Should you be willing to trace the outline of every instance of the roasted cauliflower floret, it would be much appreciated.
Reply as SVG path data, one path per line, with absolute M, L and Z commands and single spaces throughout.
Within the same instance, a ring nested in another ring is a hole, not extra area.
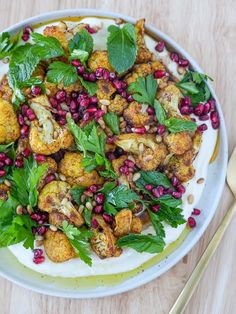
M 135 102 L 130 103 L 128 107 L 128 108 L 125 109 L 123 113 L 124 118 L 127 122 L 129 124 L 135 127 L 139 127 L 147 125 L 151 123 L 152 121 L 152 117 L 146 112 L 147 106 L 145 105 L 137 103 L 139 102 L 133 101 Z
M 66 127 L 60 126 L 53 118 L 51 113 L 48 109 L 50 106 L 48 99 L 45 95 L 32 99 L 31 103 L 31 107 L 34 111 L 37 117 L 37 120 L 32 121 L 30 130 L 29 139 L 30 145 L 33 152 L 38 154 L 49 155 L 57 152 L 61 149 L 65 149 L 70 147 L 73 142 L 73 138 L 71 134 Z
M 17 119 L 16 115 L 11 104 L 5 100 L 0 98 L 0 144 L 5 144 L 16 141 L 19 138 L 20 134 L 20 128 Z
M 133 216 L 131 227 L 131 233 L 141 233 L 142 231 L 142 225 L 143 227 L 141 219 L 139 217 Z
M 117 238 L 118 237 L 129 234 L 131 230 L 132 220 L 132 211 L 128 209 L 124 209 L 120 211 L 115 215 L 115 223 L 114 234 Z
M 80 227 L 84 222 L 82 215 L 78 212 L 74 206 L 71 201 L 70 189 L 70 185 L 68 183 L 60 181 L 52 181 L 44 186 L 42 190 L 39 195 L 38 204 L 39 209 L 46 212 L 51 213 L 57 211 L 65 215 L 69 219 L 71 223 L 78 227 Z
M 0 185 L 0 200 L 6 201 L 8 199 L 8 195 L 9 187 L 6 185 L 2 183 Z
M 96 51 L 93 51 L 89 59 L 88 60 L 88 65 L 90 69 L 94 72 L 95 72 L 97 68 L 101 67 L 106 69 L 111 72 L 113 72 L 114 71 L 112 67 L 109 62 L 108 55 L 107 51 L 103 50 L 105 51 L 94 50 Z
M 109 257 L 118 256 L 121 254 L 122 250 L 115 245 L 116 240 L 109 225 L 107 225 L 102 217 L 98 215 L 94 215 L 93 218 L 97 220 L 99 227 L 95 229 L 93 229 L 93 235 L 90 240 L 90 243 L 93 250 L 98 256 L 102 259 Z
M 141 19 L 139 20 L 138 20 L 135 26 L 137 38 L 136 38 L 138 49 L 137 57 L 135 62 L 138 63 L 144 63 L 150 61 L 152 58 L 152 54 L 147 47 L 145 41 L 144 36 L 145 28 L 144 30 L 145 19 Z
M 167 166 L 167 169 L 171 177 L 171 175 L 173 175 L 177 177 L 181 182 L 186 182 L 193 178 L 195 173 L 195 170 L 192 164 L 195 155 L 193 151 L 191 150 L 180 156 L 173 156 L 170 160 Z
M 170 116 L 181 116 L 179 109 L 179 103 L 182 96 L 181 92 L 175 85 L 171 83 L 157 93 L 157 97 L 160 102 L 163 106 L 165 110 L 168 114 Z
M 8 78 L 7 80 L 7 75 L 4 75 L 0 81 L 0 98 L 1 98 L 9 102 L 11 102 L 12 97 L 13 93 L 13 92 L 9 85 Z
M 111 82 L 103 80 L 99 80 L 97 83 L 97 96 L 100 101 L 103 100 L 110 100 L 110 99 L 112 95 L 116 90 L 113 86 Z
M 68 41 L 66 33 L 66 27 L 63 27 L 63 24 L 66 25 L 63 23 L 59 24 L 61 25 L 55 26 L 48 26 L 44 29 L 43 34 L 48 37 L 53 37 L 57 39 L 61 44 L 64 49 L 67 50 L 68 50 Z
M 95 184 L 101 184 L 103 183 L 103 179 L 99 176 L 96 170 L 92 170 L 91 172 L 86 172 L 82 166 L 81 164 L 83 157 L 84 156 L 80 153 L 74 152 L 66 152 L 63 159 L 61 161 L 59 165 L 59 172 L 65 176 L 68 183 L 72 185 L 78 185 L 87 187 L 88 186 Z
M 76 257 L 76 254 L 66 235 L 63 233 L 59 231 L 53 232 L 49 228 L 45 234 L 45 237 L 43 243 L 45 251 L 47 255 L 50 260 L 56 263 L 64 262 L 73 258 Z
M 120 115 L 124 112 L 122 111 L 127 108 L 128 104 L 127 100 L 119 95 L 116 95 L 114 99 L 110 100 L 110 104 L 108 106 L 108 110 L 109 112 L 113 112 L 118 115 Z
M 63 223 L 63 221 L 68 221 L 69 223 L 69 219 L 64 214 L 57 211 L 54 211 L 49 214 L 49 222 L 50 224 L 55 226 L 57 227 L 61 227 Z
M 153 150 L 150 148 L 144 148 L 143 152 L 142 153 L 141 151 L 139 155 L 134 156 L 135 160 L 136 163 L 139 168 L 145 171 L 150 171 L 155 170 L 158 166 L 162 165 L 168 153 L 166 147 L 163 143 L 159 143 L 161 144 L 155 144 L 155 148 Z
M 170 152 L 171 153 L 177 155 L 181 155 L 192 148 L 193 144 L 192 139 L 188 132 L 181 132 L 177 133 L 171 133 L 164 137 L 164 141 L 166 145 L 167 145 Z

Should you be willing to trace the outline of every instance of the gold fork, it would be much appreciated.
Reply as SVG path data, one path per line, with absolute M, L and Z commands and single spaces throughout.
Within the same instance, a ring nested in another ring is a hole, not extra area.
M 235 200 L 231 207 L 229 208 L 222 221 L 220 225 L 208 245 L 195 268 L 188 280 L 182 291 L 175 302 L 170 311 L 169 314 L 182 314 L 185 308 L 193 294 L 197 286 L 200 281 L 201 277 L 208 265 L 212 257 L 220 243 L 227 228 L 232 220 L 233 217 L 236 212 L 236 200 Z M 236 199 L 236 147 L 235 147 L 228 164 L 227 177 L 227 181 L 230 188 Z

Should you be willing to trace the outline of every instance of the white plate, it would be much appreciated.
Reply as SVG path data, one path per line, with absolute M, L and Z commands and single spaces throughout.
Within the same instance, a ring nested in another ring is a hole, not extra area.
M 32 271 L 19 263 L 10 252 L 7 248 L 0 249 L 0 274 L 4 277 L 20 285 L 38 292 L 50 295 L 57 296 L 75 298 L 85 298 L 100 297 L 117 294 L 135 288 L 152 280 L 168 270 L 187 254 L 200 238 L 210 222 L 216 210 L 224 185 L 228 158 L 227 135 L 223 115 L 219 103 L 215 94 L 210 85 L 209 86 L 213 96 L 216 100 L 221 121 L 220 134 L 220 143 L 219 152 L 216 160 L 209 166 L 205 188 L 198 206 L 200 208 L 204 208 L 204 210 L 198 218 L 198 223 L 196 228 L 191 231 L 187 237 L 178 248 L 166 258 L 157 264 L 122 282 L 110 285 L 90 286 L 80 286 L 80 278 L 67 279 L 63 279 L 52 277 L 47 277 Z M 87 9 L 77 9 L 75 10 L 65 10 L 48 13 L 28 19 L 5 30 L 12 34 L 16 33 L 26 26 L 57 19 L 72 16 L 96 16 L 121 18 L 134 24 L 135 19 L 121 14 Z M 173 50 L 178 52 L 184 57 L 189 60 L 193 69 L 202 73 L 204 72 L 200 68 L 187 52 L 167 36 L 155 28 L 146 24 L 146 29 L 167 43 Z

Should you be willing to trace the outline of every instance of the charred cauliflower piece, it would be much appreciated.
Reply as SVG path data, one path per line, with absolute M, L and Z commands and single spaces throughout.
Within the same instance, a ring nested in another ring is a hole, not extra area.
M 13 93 L 12 89 L 10 87 L 8 82 L 7 75 L 4 75 L 0 81 L 0 98 L 1 98 L 9 102 L 11 102 L 12 97 Z
M 80 153 L 72 152 L 66 152 L 63 159 L 60 161 L 59 168 L 59 172 L 65 176 L 68 183 L 72 185 L 78 185 L 87 187 L 88 186 L 95 184 L 101 184 L 103 183 L 103 179 L 99 176 L 96 170 L 92 170 L 91 172 L 86 172 L 82 166 L 81 164 L 83 157 L 84 156 Z
M 128 107 L 128 108 L 124 110 L 123 114 L 124 118 L 127 122 L 129 124 L 135 127 L 139 127 L 147 125 L 151 123 L 152 121 L 152 117 L 146 112 L 147 106 L 142 104 L 140 104 L 137 102 L 132 102 Z
M 139 217 L 133 216 L 131 227 L 131 233 L 141 233 L 142 231 L 142 225 L 143 227 L 141 219 Z
M 113 86 L 111 82 L 103 80 L 99 80 L 97 83 L 97 96 L 100 101 L 103 100 L 110 100 L 110 99 L 112 95 L 116 90 Z
M 5 100 L 0 98 L 0 144 L 5 144 L 16 141 L 19 138 L 20 134 L 20 128 L 17 119 L 16 115 L 11 104 Z
M 6 185 L 2 183 L 1 185 L 0 183 L 0 200 L 6 201 L 8 199 L 8 195 L 9 187 Z
M 194 157 L 195 156 L 194 151 L 191 150 L 180 156 L 173 156 L 170 160 L 167 166 L 167 168 L 168 172 L 172 174 L 178 178 L 180 182 L 186 182 L 193 178 L 195 173 L 195 170 L 192 164 Z
M 53 37 L 57 39 L 61 44 L 64 49 L 67 50 L 68 50 L 68 41 L 66 33 L 66 28 L 67 30 L 66 24 L 61 22 L 59 25 L 55 26 L 48 26 L 44 29 L 43 34 L 44 35 L 48 37 Z
M 179 109 L 179 103 L 182 96 L 181 91 L 172 83 L 162 89 L 157 93 L 157 97 L 160 102 L 163 106 L 165 110 L 168 114 L 170 116 L 181 116 Z
M 131 230 L 132 220 L 132 211 L 128 209 L 124 209 L 120 211 L 115 215 L 115 223 L 114 234 L 117 238 L 118 237 L 129 234 Z
M 115 243 L 117 241 L 116 240 L 109 225 L 107 225 L 102 217 L 98 215 L 94 215 L 93 218 L 95 218 L 100 226 L 96 229 L 93 229 L 93 235 L 90 241 L 91 246 L 94 252 L 102 259 L 115 256 L 116 257 L 120 255 L 122 251 L 121 249 L 117 247 Z
M 190 137 L 189 133 L 185 132 L 181 132 L 177 133 L 172 133 L 167 135 L 164 139 L 165 144 L 167 145 L 170 152 L 171 153 L 177 155 L 181 155 L 192 148 L 193 144 L 192 138 Z
M 32 121 L 30 130 L 29 139 L 30 145 L 33 152 L 38 154 L 49 155 L 57 152 L 61 149 L 65 149 L 71 146 L 73 142 L 73 138 L 71 134 L 67 128 L 59 126 L 59 125 L 53 118 L 51 112 L 46 108 L 51 108 L 47 97 L 44 95 L 34 98 L 31 102 L 31 107 L 34 111 L 37 117 L 37 120 Z
M 53 232 L 49 228 L 45 234 L 45 237 L 43 243 L 45 251 L 47 255 L 50 260 L 56 263 L 61 263 L 76 257 L 76 254 L 66 235 L 63 233 L 59 231 Z
M 111 112 L 112 112 L 118 115 L 122 115 L 123 111 L 127 108 L 128 104 L 127 100 L 119 95 L 116 95 L 114 99 L 110 100 L 110 103 L 108 107 L 108 111 Z
M 144 35 L 145 30 L 144 27 L 145 23 L 145 19 L 142 19 L 138 20 L 135 26 L 137 39 L 136 38 L 138 49 L 138 51 L 135 63 L 144 63 L 150 61 L 152 58 L 152 54 L 147 47 L 145 42 Z
M 135 161 L 138 166 L 143 170 L 147 171 L 154 170 L 163 163 L 168 152 L 166 146 L 162 143 L 155 143 L 155 135 L 149 134 L 139 135 L 141 134 L 123 134 L 118 136 L 115 142 L 117 146 L 121 147 L 124 151 L 129 152 L 134 154 Z
M 68 183 L 60 181 L 53 181 L 45 185 L 39 195 L 38 206 L 40 210 L 50 213 L 57 211 L 65 215 L 69 219 L 71 223 L 78 227 L 80 227 L 84 222 L 82 215 L 78 212 L 74 206 L 71 201 L 70 189 L 70 185 Z
M 111 72 L 113 72 L 114 71 L 112 67 L 109 62 L 108 55 L 107 51 L 103 50 L 105 51 L 94 50 L 96 51 L 93 51 L 89 59 L 88 60 L 88 65 L 90 69 L 94 72 L 95 72 L 97 68 L 101 67 L 106 69 Z
M 63 223 L 64 220 L 65 222 L 65 220 L 69 222 L 69 219 L 64 214 L 57 211 L 54 211 L 49 214 L 49 222 L 50 224 L 55 226 L 57 227 L 61 227 Z

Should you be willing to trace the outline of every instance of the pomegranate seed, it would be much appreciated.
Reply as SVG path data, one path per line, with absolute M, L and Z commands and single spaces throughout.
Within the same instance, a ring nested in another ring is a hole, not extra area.
M 116 159 L 115 155 L 113 155 L 115 154 L 110 152 L 107 154 L 107 158 L 111 161 Z
M 204 105 L 200 103 L 194 108 L 194 114 L 197 116 L 201 116 L 203 113 L 204 109 Z
M 173 195 L 171 194 L 175 191 L 174 190 L 169 188 L 170 189 L 165 189 L 164 192 L 164 194 Z
M 206 124 L 205 123 L 200 125 L 199 125 L 197 129 L 198 131 L 203 132 L 207 130 L 208 128 Z
M 45 156 L 40 154 L 34 154 L 34 158 L 37 162 L 41 162 L 45 161 Z
M 61 102 L 63 102 L 64 101 L 66 96 L 66 92 L 63 90 L 61 90 L 57 92 L 55 97 L 56 97 L 57 100 Z
M 116 74 L 114 72 L 110 72 L 109 75 L 109 77 L 111 81 L 115 79 L 116 78 Z
M 26 115 L 28 117 L 35 112 L 30 108 L 28 110 L 27 108 Z
M 29 34 L 28 33 L 24 33 L 21 38 L 22 38 L 22 40 L 26 42 L 27 41 L 29 40 Z
M 148 107 L 147 110 L 146 110 L 149 115 L 154 115 L 155 113 L 155 112 L 154 108 L 150 107 Z
M 195 215 L 200 215 L 201 211 L 200 209 L 194 208 L 192 214 Z
M 77 98 L 78 95 L 77 94 L 74 90 L 71 94 L 71 96 L 73 99 Z
M 51 175 L 47 175 L 45 179 L 46 184 L 47 183 L 49 183 L 54 180 L 55 180 L 55 175 L 53 174 L 49 174 Z
M 161 197 L 162 196 L 164 192 L 164 188 L 161 186 L 156 187 L 158 188 L 153 188 L 152 191 L 153 196 L 157 198 Z
M 80 106 L 84 108 L 86 108 L 89 104 L 89 99 L 82 99 L 80 102 Z
M 47 229 L 45 226 L 40 226 L 38 229 L 38 234 L 42 236 L 43 235 L 46 233 Z M 38 223 L 40 223 L 41 221 L 42 220 L 38 220 Z M 43 220 L 42 222 L 43 223 Z
M 176 187 L 178 192 L 182 194 L 184 194 L 186 190 L 184 186 L 181 184 Z
M 158 125 L 157 129 L 157 133 L 160 135 L 162 135 L 165 131 L 165 126 L 163 125 Z
M 89 103 L 92 104 L 97 104 L 98 102 L 98 98 L 95 96 L 91 96 L 89 99 Z
M 174 187 L 178 186 L 179 184 L 179 179 L 178 181 L 177 177 L 173 176 L 171 179 L 171 182 Z
M 39 218 L 41 218 L 39 214 L 35 213 L 32 213 L 34 214 L 30 214 L 32 215 L 30 216 L 32 220 L 37 221 L 41 219 Z
M 3 164 L 5 163 L 0 161 L 0 168 L 3 168 L 5 164 Z
M 0 170 L 0 177 L 3 177 L 6 173 L 6 171 L 4 170 Z
M 31 92 L 33 96 L 37 96 L 41 94 L 42 90 L 40 86 L 32 86 L 31 91 Z
M 102 215 L 104 220 L 105 220 L 106 223 L 111 224 L 112 222 L 112 218 L 109 214 L 105 213 Z
M 144 127 L 135 127 L 137 128 L 133 128 L 131 129 L 133 133 L 140 134 L 145 134 L 146 132 L 146 128 Z
M 165 43 L 162 41 L 161 41 L 155 46 L 155 50 L 159 52 L 162 52 L 163 51 L 165 47 Z
M 102 205 L 98 205 L 94 207 L 93 210 L 96 214 L 100 214 L 103 210 L 103 206 Z
M 130 168 L 133 168 L 135 166 L 134 162 L 128 159 L 126 160 L 125 160 L 124 164 Z
M 186 59 L 180 59 L 179 61 L 179 65 L 183 67 L 187 67 L 189 65 L 189 61 Z
M 32 234 L 35 235 L 36 235 L 37 231 L 37 228 L 33 226 L 31 229 Z
M 40 264 L 44 262 L 45 261 L 45 257 L 43 256 L 39 256 L 41 257 L 33 258 L 33 262 L 36 264 Z
M 117 80 L 114 80 L 112 83 L 114 87 L 118 90 L 122 89 L 122 85 L 121 81 Z
M 209 105 L 210 103 L 210 107 L 211 109 L 209 110 L 215 110 L 215 100 L 213 99 L 209 99 L 211 100 L 208 100 Z
M 73 60 L 72 59 L 71 64 L 76 67 L 77 67 L 81 65 L 81 62 L 77 59 Z
M 194 228 L 196 226 L 196 222 L 194 218 L 193 217 L 189 217 L 188 220 L 188 224 L 190 228 Z
M 50 103 L 53 108 L 56 108 L 58 104 L 57 100 L 53 97 L 50 97 L 49 99 Z
M 105 111 L 103 110 L 100 110 L 96 111 L 94 116 L 96 120 L 99 120 L 105 113 Z
M 15 166 L 19 168 L 23 167 L 24 163 L 25 162 L 21 159 L 16 159 L 15 164 Z
M 84 80 L 87 80 L 87 82 L 89 78 L 89 74 L 88 73 L 84 73 L 83 76 Z
M 72 100 L 70 104 L 70 109 L 72 109 L 72 110 L 77 108 L 77 104 L 75 100 Z
M 59 121 L 58 121 L 60 125 L 66 125 L 67 122 L 65 118 L 61 117 Z
M 213 129 L 218 129 L 220 125 L 220 121 L 216 122 L 212 122 L 212 124 L 211 122 Z
M 199 120 L 204 121 L 209 120 L 209 116 L 207 115 L 203 115 L 199 117 Z
M 96 107 L 92 107 L 88 109 L 87 108 L 87 112 L 91 113 L 95 113 L 98 109 Z
M 182 106 L 180 109 L 181 114 L 186 115 L 190 115 L 191 113 L 191 107 L 187 106 Z
M 33 30 L 30 26 L 26 26 L 23 31 L 24 33 L 31 34 L 29 33 L 33 31 Z
M 156 70 L 153 74 L 154 78 L 157 79 L 164 77 L 166 73 L 164 70 Z
M 30 148 L 27 147 L 23 150 L 22 154 L 25 158 L 30 157 L 28 156 L 32 153 L 31 152 Z
M 64 110 L 59 110 L 58 113 L 58 115 L 63 117 L 66 116 L 67 112 Z
M 96 202 L 99 204 L 103 204 L 104 200 L 104 194 L 102 193 L 98 193 L 96 196 Z
M 97 185 L 91 185 L 88 190 L 93 193 L 97 192 L 98 189 Z
M 85 72 L 85 67 L 83 65 L 79 65 L 77 68 L 77 72 L 79 75 L 83 75 Z
M 92 218 L 91 223 L 92 228 L 96 228 L 94 229 L 98 228 L 99 225 L 96 219 L 94 218 Z
M 18 121 L 21 126 L 24 125 L 24 119 L 22 115 L 20 113 L 18 116 Z
M 72 118 L 75 122 L 78 122 L 80 116 L 79 113 L 73 113 Z
M 27 125 L 23 125 L 20 131 L 21 135 L 23 136 L 27 136 L 29 131 L 29 127 Z
M 131 95 L 129 95 L 127 96 L 127 100 L 130 104 L 130 102 L 134 101 L 133 96 Z
M 158 204 L 154 205 L 153 205 L 151 209 L 154 213 L 158 212 L 160 208 L 160 205 Z
M 172 52 L 170 56 L 171 60 L 177 63 L 179 62 L 179 55 L 177 53 L 173 52 Z
M 82 121 L 88 121 L 90 118 L 89 113 L 87 112 L 85 113 L 84 114 L 82 119 L 84 120 Z
M 95 74 L 96 76 L 96 78 L 102 78 L 104 69 L 102 67 L 98 67 L 96 70 Z
M 214 112 L 211 112 L 210 117 L 211 121 L 215 123 L 218 122 L 219 119 L 218 114 L 216 111 L 212 111 Z
M 39 219 L 41 220 L 38 220 L 38 224 L 41 225 L 44 223 L 43 220 Z
M 127 92 L 124 90 L 120 93 L 120 94 L 122 98 L 127 98 L 128 96 Z
M 206 103 L 205 103 L 204 107 L 203 114 L 208 114 L 210 112 L 211 108 L 211 106 L 209 102 L 208 102 Z
M 106 69 L 104 69 L 103 74 L 103 79 L 107 81 L 108 79 L 109 81 L 110 75 L 110 74 L 108 70 Z
M 151 191 L 153 188 L 154 187 L 150 184 L 148 184 L 144 186 L 146 190 Z
M 0 154 L 0 161 L 5 161 L 6 157 L 6 154 L 2 152 Z
M 36 117 L 34 113 L 30 115 L 28 116 L 30 117 L 28 117 L 30 121 L 32 121 L 36 119 Z
M 43 250 L 41 249 L 35 249 L 33 250 L 34 256 L 35 258 L 39 257 L 43 255 Z
M 91 34 L 97 33 L 95 32 L 97 31 L 88 25 L 84 28 Z
M 29 106 L 25 104 L 21 106 L 21 111 L 23 115 L 25 115 L 27 110 L 29 109 Z
M 172 194 L 173 197 L 177 199 L 180 199 L 182 196 L 183 195 L 179 192 L 173 191 Z
M 129 168 L 126 166 L 121 166 L 119 169 L 120 173 L 126 175 L 130 174 L 129 173 Z
M 90 73 L 88 79 L 91 83 L 92 82 L 96 81 L 96 77 L 95 73 Z

